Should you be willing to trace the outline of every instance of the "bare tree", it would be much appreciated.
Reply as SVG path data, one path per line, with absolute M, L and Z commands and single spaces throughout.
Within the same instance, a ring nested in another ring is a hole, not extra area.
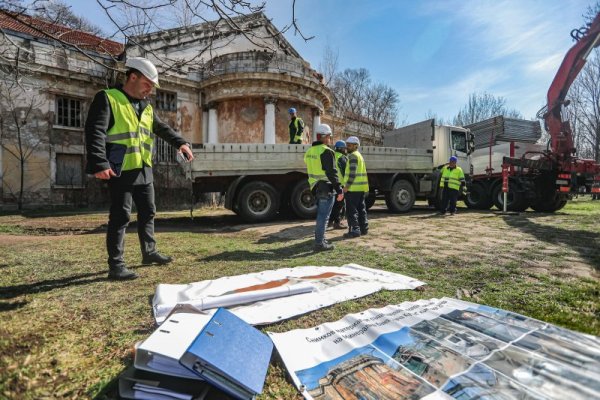
M 502 115 L 511 118 L 523 118 L 521 113 L 516 110 L 506 108 L 506 100 L 502 97 L 498 97 L 486 92 L 481 93 L 474 93 L 470 94 L 467 104 L 462 108 L 454 118 L 453 124 L 457 126 L 463 126 L 475 123 L 495 116 Z
M 101 35 L 103 30 L 82 17 L 78 16 L 72 11 L 70 6 L 60 0 L 43 0 L 36 3 L 35 8 L 34 16 L 48 21 L 54 24 L 62 25 L 73 29 L 90 33 L 96 35 Z
M 318 68 L 323 76 L 325 85 L 330 85 L 338 73 L 339 63 L 339 50 L 334 50 L 329 44 L 325 47 L 323 55 L 323 59 L 320 63 Z
M 209 24 L 206 28 L 213 31 L 210 42 L 201 52 L 209 52 L 214 39 L 219 38 L 221 28 L 225 27 L 234 35 L 241 35 L 258 47 L 271 52 L 278 51 L 277 44 L 284 33 L 291 30 L 305 40 L 313 39 L 302 34 L 295 12 L 296 0 L 290 1 L 291 21 L 279 31 L 266 34 L 257 31 L 251 26 L 241 26 L 238 18 L 265 11 L 266 1 L 258 3 L 236 0 L 96 0 L 99 10 L 107 16 L 111 25 L 102 28 L 107 38 L 139 47 L 141 54 L 153 54 L 165 71 L 178 71 L 189 65 L 198 66 L 201 54 L 190 55 L 186 58 L 171 58 L 162 54 L 155 54 L 154 49 L 150 46 L 151 42 L 140 40 L 140 35 L 201 22 L 205 22 Z M 40 26 L 23 19 L 32 9 L 43 17 L 74 30 L 84 30 L 94 32 L 95 27 L 83 18 L 75 16 L 69 7 L 59 0 L 0 0 L 0 13 L 3 17 L 13 19 L 60 45 L 81 53 L 84 57 L 114 71 L 115 66 L 98 58 L 91 57 L 86 49 L 64 39 L 65 35 L 64 29 L 58 34 L 47 26 Z M 119 55 L 112 54 L 115 59 Z
M 564 108 L 564 113 L 565 119 L 569 121 L 572 129 L 575 146 L 578 151 L 578 155 L 585 158 L 592 158 L 600 162 L 600 52 L 594 49 L 593 56 L 589 57 L 588 61 L 571 87 L 568 94 L 569 106 Z
M 437 113 L 433 112 L 430 108 L 424 116 L 424 120 L 427 120 L 434 119 L 436 124 L 439 125 L 445 125 L 446 123 L 445 119 L 441 117 L 438 116 Z
M 24 201 L 24 194 L 26 186 L 26 180 L 27 163 L 37 149 L 44 141 L 38 129 L 27 127 L 34 119 L 35 112 L 43 105 L 38 96 L 31 96 L 34 85 L 26 80 L 26 76 L 20 70 L 20 66 L 17 62 L 14 66 L 4 64 L 0 68 L 0 147 L 18 161 L 20 178 L 17 199 L 18 210 L 22 210 Z M 17 48 L 15 60 L 21 60 L 21 51 Z

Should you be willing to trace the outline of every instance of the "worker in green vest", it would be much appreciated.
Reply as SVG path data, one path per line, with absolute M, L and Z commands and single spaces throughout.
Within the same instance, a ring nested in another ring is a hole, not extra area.
M 335 144 L 334 148 L 335 152 L 336 162 L 336 168 L 338 172 L 338 177 L 341 183 L 342 182 L 347 162 L 347 155 L 346 157 L 347 150 L 346 143 L 342 140 L 338 140 Z M 334 230 L 335 229 L 346 229 L 346 227 L 341 221 L 343 216 L 342 212 L 344 207 L 344 200 L 335 202 L 333 207 L 331 213 L 328 226 L 332 226 Z
M 447 211 L 451 215 L 455 215 L 457 202 L 460 190 L 465 186 L 465 176 L 463 170 L 457 164 L 457 157 L 451 156 L 449 159 L 449 163 L 443 167 L 441 171 L 440 186 L 442 189 L 442 200 L 439 215 L 445 215 Z
M 366 196 L 369 192 L 368 178 L 367 174 L 366 165 L 362 156 L 358 150 L 360 143 L 359 138 L 355 136 L 350 136 L 346 141 L 348 153 L 348 160 L 343 181 L 343 186 L 346 208 L 346 215 L 348 226 L 348 232 L 344 234 L 344 238 L 355 238 L 368 233 L 369 226 L 365 201 Z
M 334 202 L 343 200 L 343 192 L 339 181 L 335 164 L 335 156 L 333 151 L 330 147 L 332 142 L 332 132 L 328 124 L 322 124 L 317 127 L 316 134 L 316 140 L 305 154 L 304 161 L 307 167 L 308 181 L 316 202 L 317 208 L 314 251 L 332 250 L 335 247 L 325 239 L 325 232 L 327 224 Z
M 133 201 L 137 209 L 137 229 L 141 248 L 143 264 L 168 264 L 173 259 L 158 252 L 154 235 L 155 198 L 153 182 L 152 163 L 154 135 L 158 136 L 177 149 L 186 160 L 193 161 L 193 155 L 188 143 L 171 128 L 159 119 L 148 99 L 154 87 L 159 87 L 157 69 L 149 60 L 139 57 L 133 57 L 126 60 L 126 83 L 120 87 L 103 90 L 97 93 L 90 106 L 85 126 L 85 132 L 87 155 L 87 172 L 96 178 L 107 182 L 111 201 L 106 241 L 108 255 L 109 279 L 121 280 L 138 278 L 137 274 L 126 266 L 123 256 L 125 231 L 128 225 Z
M 289 135 L 290 139 L 289 144 L 302 144 L 302 138 L 305 126 L 303 120 L 297 116 L 297 110 L 293 107 L 288 110 L 290 116 L 289 131 Z

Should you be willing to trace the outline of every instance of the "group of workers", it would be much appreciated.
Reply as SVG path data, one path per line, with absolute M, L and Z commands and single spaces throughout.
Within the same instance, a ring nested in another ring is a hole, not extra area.
M 314 251 L 332 250 L 335 246 L 325 239 L 325 234 L 330 218 L 334 229 L 346 229 L 341 220 L 341 212 L 345 205 L 348 232 L 344 234 L 344 238 L 356 238 L 368 233 L 369 227 L 365 200 L 369 189 L 366 165 L 362 156 L 358 150 L 361 141 L 355 136 L 348 137 L 345 142 L 341 140 L 335 143 L 335 150 L 332 149 L 332 131 L 329 125 L 323 123 L 316 128 L 316 139 L 305 154 L 304 160 L 307 167 L 308 181 L 317 206 Z
M 159 253 L 154 236 L 154 217 L 156 212 L 153 181 L 152 162 L 154 135 L 160 137 L 176 149 L 188 162 L 194 159 L 190 144 L 170 127 L 159 119 L 148 99 L 154 87 L 159 87 L 158 72 L 153 63 L 143 57 L 131 57 L 126 62 L 126 79 L 123 85 L 98 92 L 91 103 L 85 127 L 87 162 L 86 171 L 98 179 L 107 181 L 111 202 L 106 240 L 109 270 L 108 278 L 115 280 L 136 279 L 137 273 L 128 268 L 124 260 L 124 241 L 133 203 L 137 209 L 137 228 L 143 264 L 169 264 L 173 258 Z M 351 136 L 345 141 L 336 142 L 335 151 L 330 147 L 332 143 L 332 130 L 327 124 L 320 124 L 316 132 L 316 140 L 306 153 L 304 159 L 307 166 L 309 183 L 317 203 L 317 219 L 315 233 L 315 251 L 331 250 L 334 246 L 324 238 L 330 215 L 334 229 L 346 229 L 341 220 L 341 212 L 345 205 L 348 231 L 344 234 L 344 238 L 355 238 L 368 233 L 369 228 L 365 200 L 369 187 L 365 162 L 358 149 L 360 142 L 357 137 Z M 449 166 L 442 171 L 442 180 L 444 187 L 444 201 L 450 213 L 454 213 L 460 185 L 464 182 L 464 174 L 451 158 Z M 289 125 L 290 143 L 301 144 L 305 129 L 304 122 L 297 115 L 296 109 L 289 108 L 291 120 Z

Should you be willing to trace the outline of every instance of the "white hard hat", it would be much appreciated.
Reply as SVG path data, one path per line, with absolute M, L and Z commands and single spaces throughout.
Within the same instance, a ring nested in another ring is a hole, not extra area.
M 129 68 L 138 70 L 147 78 L 154 83 L 155 87 L 159 87 L 158 76 L 158 72 L 156 68 L 152 62 L 145 58 L 141 57 L 132 57 L 127 59 L 125 66 Z
M 316 132 L 316 134 L 319 135 L 331 135 L 332 133 L 332 131 L 329 125 L 327 124 L 321 124 L 317 127 Z
M 359 138 L 355 136 L 351 136 L 346 139 L 346 143 L 349 144 L 353 144 L 360 145 L 360 143 Z

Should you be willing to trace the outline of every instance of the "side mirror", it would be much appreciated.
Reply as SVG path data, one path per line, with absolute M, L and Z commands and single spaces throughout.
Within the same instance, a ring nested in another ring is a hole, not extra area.
M 474 134 L 469 132 L 468 147 L 468 155 L 469 155 L 475 151 L 474 136 Z

